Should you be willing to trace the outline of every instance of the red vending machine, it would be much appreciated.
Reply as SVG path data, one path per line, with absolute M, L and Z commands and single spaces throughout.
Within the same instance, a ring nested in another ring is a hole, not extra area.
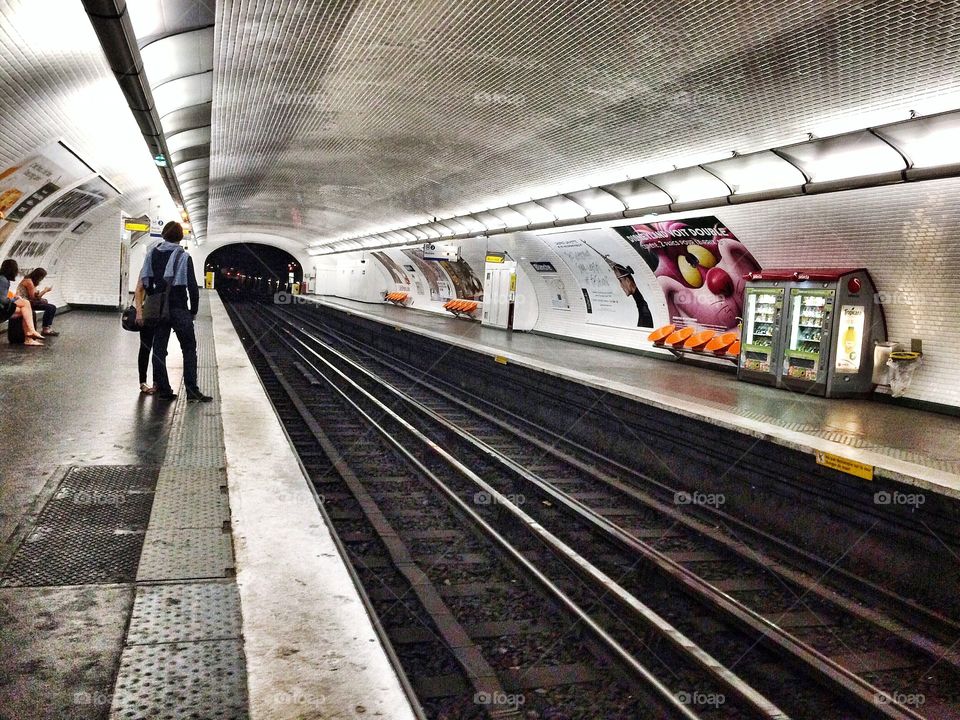
M 874 346 L 886 340 L 885 319 L 869 274 L 865 269 L 790 269 L 759 271 L 748 275 L 745 290 L 742 346 L 738 375 L 742 379 L 832 397 L 868 395 L 872 390 Z

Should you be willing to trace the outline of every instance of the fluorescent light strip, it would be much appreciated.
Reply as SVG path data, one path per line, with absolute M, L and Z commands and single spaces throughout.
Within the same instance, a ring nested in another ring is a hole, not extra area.
M 452 236 L 434 223 L 404 227 L 392 226 L 392 238 L 384 238 L 380 247 L 413 243 L 439 237 L 467 237 L 480 233 L 528 229 L 534 226 L 571 224 L 622 214 L 625 218 L 655 212 L 694 208 L 701 201 L 711 205 L 827 190 L 863 187 L 875 182 L 895 182 L 899 173 L 901 181 L 936 176 L 936 168 L 945 168 L 944 175 L 960 174 L 960 111 L 954 111 L 861 130 L 741 156 L 736 155 L 670 171 L 470 213 L 461 213 L 441 221 L 441 225 L 456 231 Z M 309 255 L 343 252 L 335 247 L 347 238 L 308 245 Z M 512 197 L 538 197 L 516 192 Z M 526 219 L 527 225 L 517 225 L 518 218 Z M 379 233 L 367 233 L 364 239 L 374 238 Z

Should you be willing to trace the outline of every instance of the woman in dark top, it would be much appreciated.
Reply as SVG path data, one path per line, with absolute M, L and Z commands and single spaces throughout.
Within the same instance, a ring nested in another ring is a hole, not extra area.
M 35 330 L 33 314 L 29 301 L 23 298 L 14 296 L 10 291 L 10 286 L 19 273 L 19 267 L 16 261 L 12 259 L 6 259 L 0 266 L 0 321 L 7 320 L 13 322 L 12 316 L 19 310 L 25 338 L 24 344 L 28 346 L 43 346 L 42 335 Z
M 136 286 L 134 300 L 137 322 L 140 328 L 139 334 L 140 346 L 138 357 L 138 365 L 140 388 L 141 394 L 152 395 L 157 391 L 156 385 L 147 385 L 147 375 L 155 334 L 155 325 L 144 325 L 142 311 L 145 294 L 142 278 Z
M 17 295 L 27 300 L 33 309 L 43 309 L 42 336 L 55 336 L 60 334 L 52 329 L 53 320 L 57 310 L 56 306 L 43 297 L 53 289 L 49 286 L 40 289 L 39 285 L 47 275 L 47 271 L 41 267 L 37 267 L 24 277 L 17 290 Z

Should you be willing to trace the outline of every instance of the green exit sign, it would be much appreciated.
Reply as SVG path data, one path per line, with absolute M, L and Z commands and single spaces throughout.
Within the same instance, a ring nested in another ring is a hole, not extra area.
M 163 154 L 157 154 L 154 159 L 155 162 L 158 167 L 167 167 L 167 160 Z

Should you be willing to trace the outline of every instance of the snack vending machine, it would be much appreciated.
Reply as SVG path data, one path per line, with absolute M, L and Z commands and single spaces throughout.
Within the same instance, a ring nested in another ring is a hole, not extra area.
M 784 298 L 784 288 L 779 281 L 766 281 L 758 280 L 749 284 L 745 289 L 744 314 L 738 377 L 749 381 L 776 386 L 778 382 L 777 362 L 780 352 L 780 321 Z
M 874 345 L 887 339 L 882 307 L 876 302 L 876 291 L 868 272 L 863 269 L 812 269 L 808 270 L 767 270 L 748 274 L 745 295 L 744 339 L 738 375 L 741 379 L 769 384 L 829 397 L 866 395 L 872 391 Z M 770 317 L 774 324 L 769 338 L 763 337 Z M 772 360 L 767 364 L 761 357 L 768 347 Z

